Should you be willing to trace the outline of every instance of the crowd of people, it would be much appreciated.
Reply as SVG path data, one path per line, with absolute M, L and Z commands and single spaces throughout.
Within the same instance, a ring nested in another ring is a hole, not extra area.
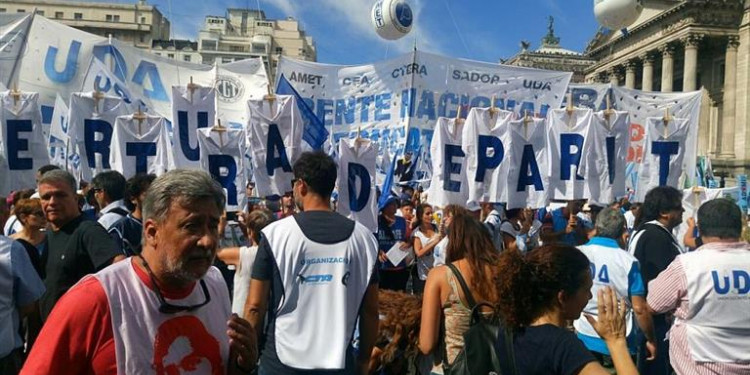
M 379 211 L 377 233 L 335 212 L 336 161 L 322 152 L 306 152 L 293 164 L 293 191 L 275 200 L 253 198 L 254 183 L 247 182 L 248 206 L 243 212 L 225 212 L 225 193 L 209 174 L 196 170 L 174 170 L 161 175 L 124 176 L 116 171 L 101 172 L 87 183 L 52 165 L 39 168 L 36 185 L 0 200 L 0 364 L 0 374 L 363 374 L 464 374 L 475 368 L 477 352 L 493 364 L 494 373 L 525 374 L 750 374 L 750 245 L 742 238 L 748 224 L 737 203 L 723 197 L 705 202 L 684 239 L 675 238 L 675 228 L 683 222 L 682 192 L 672 187 L 654 187 L 639 205 L 623 199 L 603 208 L 580 200 L 557 202 L 546 208 L 505 209 L 501 204 L 431 206 L 422 190 L 405 183 L 399 193 L 388 192 Z M 481 323 L 493 329 L 490 340 L 476 340 L 472 330 Z

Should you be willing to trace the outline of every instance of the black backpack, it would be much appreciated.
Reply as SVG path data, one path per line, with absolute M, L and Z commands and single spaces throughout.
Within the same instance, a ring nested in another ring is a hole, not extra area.
M 495 347 L 500 329 L 499 318 L 495 315 L 489 318 L 480 315 L 482 306 L 493 308 L 491 304 L 484 302 L 476 303 L 466 283 L 459 270 L 452 264 L 447 264 L 456 277 L 472 311 L 469 330 L 464 333 L 464 346 L 451 365 L 443 365 L 444 375 L 498 375 L 502 374 L 500 361 Z M 515 362 L 515 356 L 512 341 L 513 335 L 511 330 L 505 329 L 506 350 L 507 358 L 510 358 L 513 375 L 518 375 Z

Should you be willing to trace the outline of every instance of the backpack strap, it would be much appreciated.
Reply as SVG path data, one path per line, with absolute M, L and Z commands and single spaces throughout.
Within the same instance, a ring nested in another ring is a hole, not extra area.
M 472 309 L 476 306 L 476 301 L 475 301 L 471 292 L 465 280 L 456 266 L 449 262 L 447 265 L 454 275 L 458 281 L 469 305 L 469 308 Z
M 506 354 L 510 362 L 510 366 L 512 366 L 512 370 L 514 375 L 518 375 L 518 371 L 517 367 L 515 354 L 513 342 L 513 334 L 512 329 L 506 327 L 505 332 Z

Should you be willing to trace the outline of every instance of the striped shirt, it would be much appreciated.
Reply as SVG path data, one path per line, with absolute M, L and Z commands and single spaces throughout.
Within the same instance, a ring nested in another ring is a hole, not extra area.
M 647 298 L 648 305 L 655 313 L 659 314 L 674 311 L 674 316 L 680 320 L 688 320 L 689 302 L 687 294 L 687 278 L 682 263 L 678 257 L 656 278 L 649 283 L 649 292 Z M 695 362 L 692 357 L 688 342 L 686 325 L 677 323 L 672 328 L 669 333 L 670 345 L 669 353 L 670 357 L 670 363 L 678 375 L 750 375 L 750 363 L 743 364 L 708 362 Z M 713 243 L 705 245 L 695 251 L 700 251 L 704 249 L 727 250 L 748 247 L 747 243 L 743 242 L 735 243 Z

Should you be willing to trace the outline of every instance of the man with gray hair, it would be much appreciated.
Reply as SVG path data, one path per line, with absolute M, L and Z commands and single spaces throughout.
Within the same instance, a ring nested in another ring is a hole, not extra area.
M 46 275 L 44 280 L 46 291 L 40 302 L 41 316 L 45 320 L 59 299 L 84 276 L 102 269 L 114 262 L 125 258 L 117 250 L 116 246 L 102 226 L 95 221 L 88 220 L 79 210 L 75 178 L 67 171 L 57 169 L 46 172 L 39 180 L 38 185 L 42 208 L 51 228 L 46 232 L 47 242 L 47 250 L 42 257 Z
M 58 374 L 62 363 L 66 374 L 134 374 L 146 371 L 161 374 L 183 373 L 188 372 L 204 374 L 234 374 L 247 373 L 257 355 L 254 331 L 248 322 L 231 313 L 228 291 L 219 270 L 212 266 L 218 244 L 218 225 L 225 203 L 224 190 L 205 172 L 194 170 L 173 170 L 156 179 L 147 192 L 143 207 L 143 248 L 140 254 L 84 278 L 61 299 L 50 316 L 28 358 L 22 374 Z
M 595 236 L 587 244 L 577 247 L 589 258 L 592 283 L 591 293 L 593 296 L 589 301 L 583 312 L 596 317 L 598 312 L 597 297 L 599 290 L 608 287 L 613 288 L 619 296 L 627 296 L 628 306 L 626 321 L 626 331 L 628 347 L 632 355 L 636 353 L 639 340 L 638 331 L 633 326 L 635 320 L 646 338 L 649 358 L 654 358 L 656 354 L 656 346 L 652 319 L 646 303 L 646 294 L 638 262 L 636 258 L 624 250 L 626 246 L 627 226 L 625 217 L 618 209 L 610 208 L 605 208 L 597 216 L 595 224 Z M 605 343 L 582 314 L 574 323 L 578 336 L 588 349 L 602 362 L 609 360 L 609 351 Z

